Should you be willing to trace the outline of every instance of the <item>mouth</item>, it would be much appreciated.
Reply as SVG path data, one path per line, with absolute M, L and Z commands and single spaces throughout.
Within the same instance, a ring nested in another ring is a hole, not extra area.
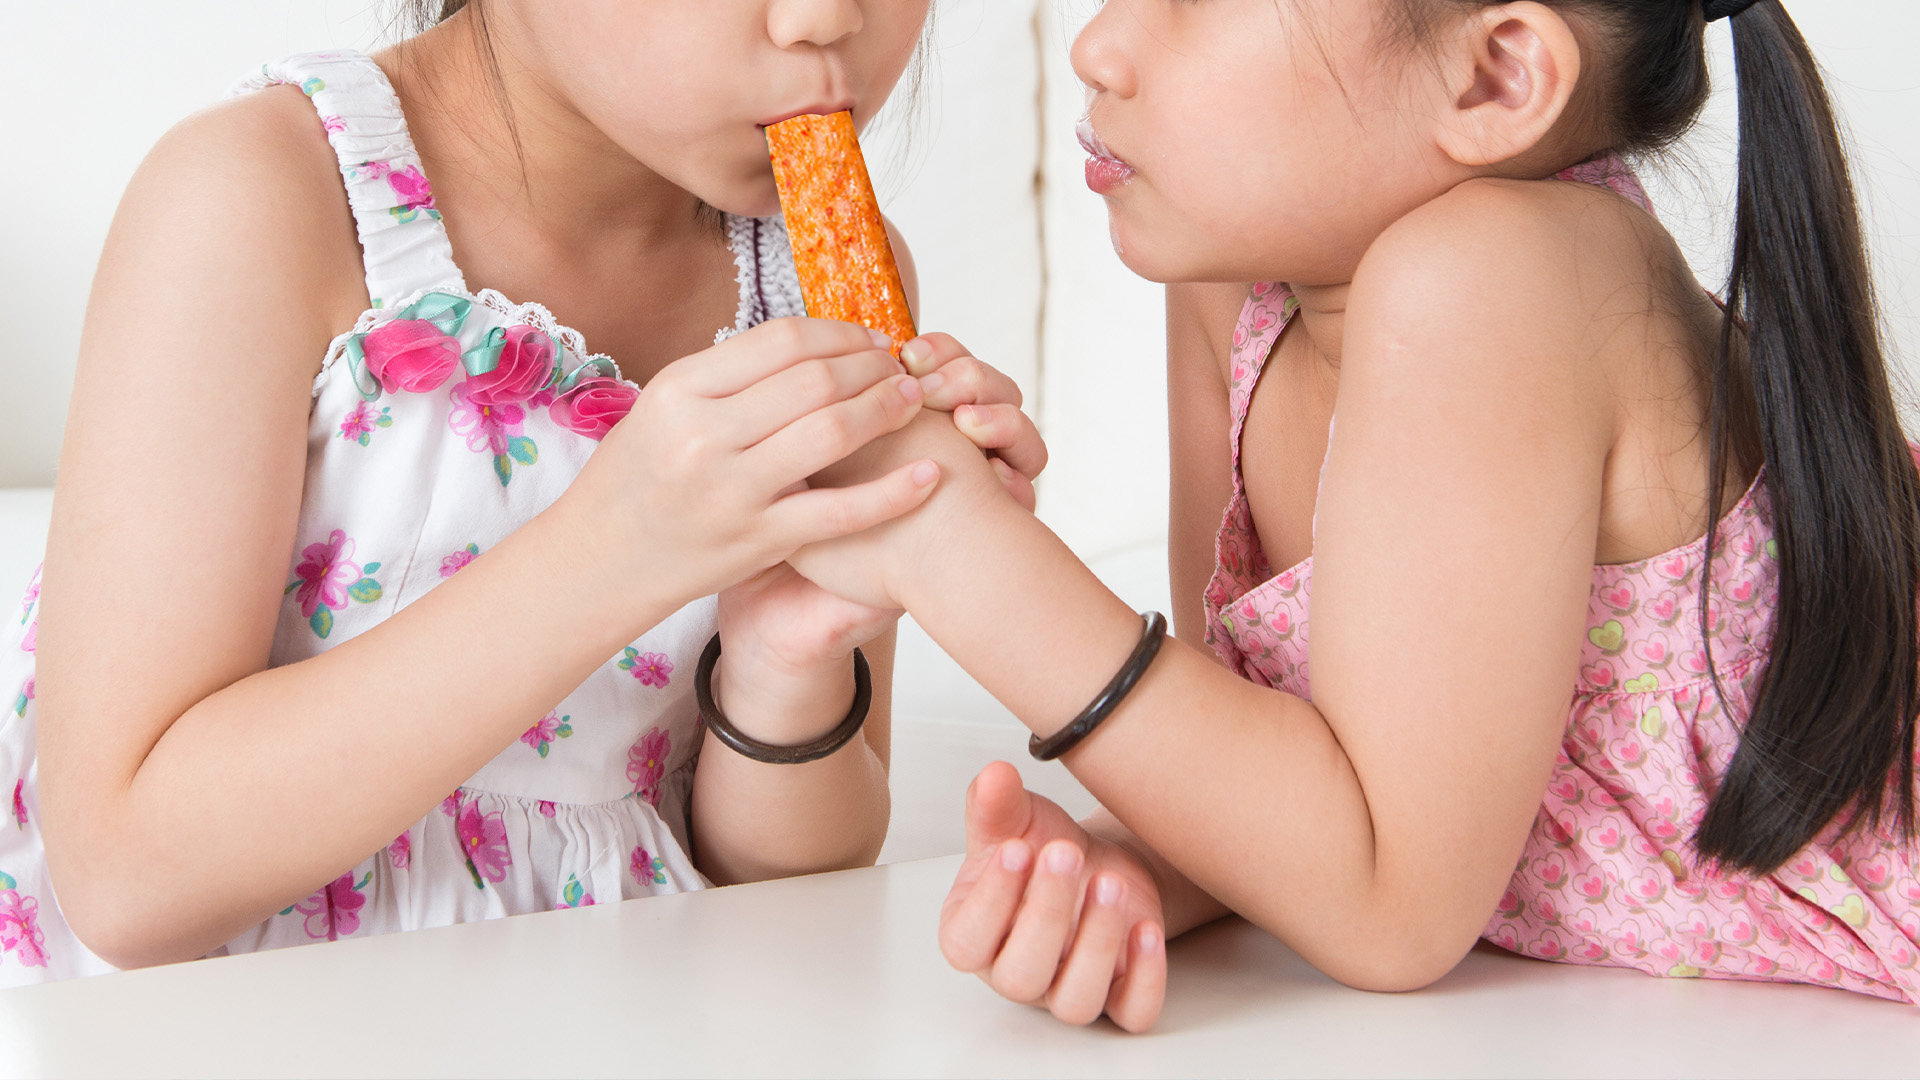
M 1132 167 L 1109 150 L 1095 130 L 1089 117 L 1081 119 L 1076 128 L 1078 141 L 1088 155 L 1085 174 L 1088 187 L 1103 195 L 1122 186 L 1132 179 L 1134 172 Z
M 856 103 L 849 98 L 833 101 L 821 101 L 807 104 L 792 110 L 778 114 L 766 120 L 759 122 L 757 126 L 763 129 L 800 116 L 813 115 L 829 115 L 854 109 Z

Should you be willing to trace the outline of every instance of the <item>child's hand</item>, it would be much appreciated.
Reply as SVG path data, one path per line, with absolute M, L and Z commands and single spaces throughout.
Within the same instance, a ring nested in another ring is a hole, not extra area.
M 981 772 L 967 792 L 967 854 L 941 912 L 939 939 L 943 954 L 955 968 L 977 974 L 1001 995 L 1018 1002 L 1043 1005 L 1062 1021 L 1086 1025 L 1104 1013 L 1126 1031 L 1143 1032 L 1159 1018 L 1166 980 L 1164 917 L 1157 885 L 1149 868 L 1126 849 L 1089 833 L 1051 801 L 1025 790 L 1012 766 L 998 761 Z
M 721 593 L 720 631 L 736 667 L 748 656 L 761 657 L 788 671 L 843 665 L 854 649 L 878 637 L 898 618 L 900 611 L 844 601 L 807 581 L 784 563 Z M 939 411 L 972 410 L 956 415 L 956 428 L 996 461 L 996 471 L 1006 489 L 1030 511 L 1034 508 L 1034 480 L 1045 467 L 1048 453 L 1034 423 L 1019 409 L 1023 395 L 1012 379 L 973 357 L 949 334 L 929 334 L 909 342 L 903 352 L 910 374 L 920 374 L 925 406 Z
M 1036 507 L 1033 483 L 1047 465 L 1048 450 L 1033 421 L 1021 410 L 1023 395 L 1014 380 L 968 353 L 958 341 L 945 333 L 930 333 L 906 343 L 901 355 L 909 373 L 920 377 L 925 398 L 923 407 L 953 413 L 956 428 L 989 456 L 1003 484 L 1028 511 Z
M 680 603 L 722 589 L 781 562 L 806 543 L 855 533 L 896 517 L 925 501 L 939 475 L 931 463 L 906 462 L 867 482 L 829 490 L 806 490 L 805 479 L 903 426 L 922 411 L 919 381 L 903 372 L 876 334 L 849 324 L 802 318 L 771 321 L 666 367 L 650 380 L 629 412 L 608 434 L 562 499 L 592 536 L 591 555 L 612 562 L 610 580 L 634 582 Z

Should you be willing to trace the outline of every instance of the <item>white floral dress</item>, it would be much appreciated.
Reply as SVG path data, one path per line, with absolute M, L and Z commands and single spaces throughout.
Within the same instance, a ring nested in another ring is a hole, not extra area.
M 371 309 L 333 343 L 313 388 L 303 506 L 271 655 L 273 666 L 304 660 L 363 632 L 416 600 L 550 505 L 568 486 L 612 423 L 627 413 L 638 389 L 541 307 L 466 287 L 395 95 L 377 64 L 357 53 L 320 53 L 267 64 L 235 93 L 286 83 L 302 87 L 336 149 L 364 255 Z M 715 624 L 715 600 L 708 597 L 679 611 L 607 661 L 548 715 L 528 717 L 526 733 L 422 819 L 326 886 L 216 951 L 241 952 L 699 888 L 706 884 L 687 856 L 687 816 L 699 732 L 690 673 Z M 0 630 L 0 959 L 0 987 L 111 970 L 73 937 L 57 910 L 36 823 L 33 666 L 39 595 L 37 570 L 23 601 Z M 803 310 L 784 227 L 780 220 L 728 219 L 741 293 L 738 317 L 718 338 Z

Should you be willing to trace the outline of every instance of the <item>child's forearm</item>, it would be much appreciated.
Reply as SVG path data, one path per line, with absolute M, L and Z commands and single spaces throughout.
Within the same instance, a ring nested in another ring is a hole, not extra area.
M 1486 917 L 1472 891 L 1376 859 L 1390 843 L 1401 852 L 1418 845 L 1417 822 L 1375 821 L 1358 772 L 1321 713 L 1302 699 L 1240 679 L 1191 646 L 1169 638 L 1143 680 L 1099 730 L 1064 761 L 1105 807 L 1201 890 L 1280 937 L 1328 973 L 1354 984 L 1383 987 L 1431 980 L 1463 956 Z M 1049 735 L 1072 719 L 1104 687 L 1138 640 L 1142 622 L 1043 525 L 1006 499 L 969 498 L 955 484 L 900 526 L 925 531 L 897 537 L 902 552 L 927 555 L 889 570 L 897 598 L 936 642 L 1032 730 Z M 1199 922 L 1207 909 L 1198 903 L 1189 917 Z M 946 498 L 963 512 L 942 512 Z
M 1231 913 L 1227 907 L 1193 882 L 1166 858 L 1142 840 L 1107 810 L 1102 809 L 1080 822 L 1088 832 L 1133 854 L 1151 873 L 1159 890 L 1166 937 L 1170 939 Z
M 564 499 L 431 592 L 365 633 L 309 660 L 259 672 L 206 696 L 173 721 L 130 776 L 47 776 L 49 858 L 69 920 L 94 949 L 121 966 L 165 962 L 203 955 L 381 848 L 489 761 L 626 643 L 679 607 L 681 598 L 612 592 L 594 568 L 571 556 L 582 547 L 585 523 L 568 518 Z M 167 882 L 164 911 L 150 903 L 154 882 Z M 41 705 L 59 709 L 57 672 Z
M 799 764 L 768 764 L 744 758 L 707 732 L 694 782 L 690 829 L 696 865 L 716 884 L 728 884 L 873 864 L 885 839 L 890 806 L 885 753 L 889 728 L 893 632 L 863 649 L 870 665 L 874 699 L 862 731 L 839 750 L 820 760 Z M 747 736 L 776 745 L 799 745 L 834 730 L 845 718 L 856 694 L 852 663 L 823 672 L 780 674 L 761 666 L 730 667 L 723 653 L 714 678 L 716 701 L 733 725 Z

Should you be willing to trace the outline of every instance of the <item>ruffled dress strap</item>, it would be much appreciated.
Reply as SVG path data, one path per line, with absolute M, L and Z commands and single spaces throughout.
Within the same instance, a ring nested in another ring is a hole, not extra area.
M 312 103 L 337 156 L 363 254 L 367 289 L 374 308 L 391 307 L 429 288 L 465 292 L 464 276 L 455 263 L 447 234 L 395 93 L 383 70 L 367 55 L 349 50 L 294 55 L 265 65 L 232 88 L 235 95 L 283 84 L 299 86 Z

